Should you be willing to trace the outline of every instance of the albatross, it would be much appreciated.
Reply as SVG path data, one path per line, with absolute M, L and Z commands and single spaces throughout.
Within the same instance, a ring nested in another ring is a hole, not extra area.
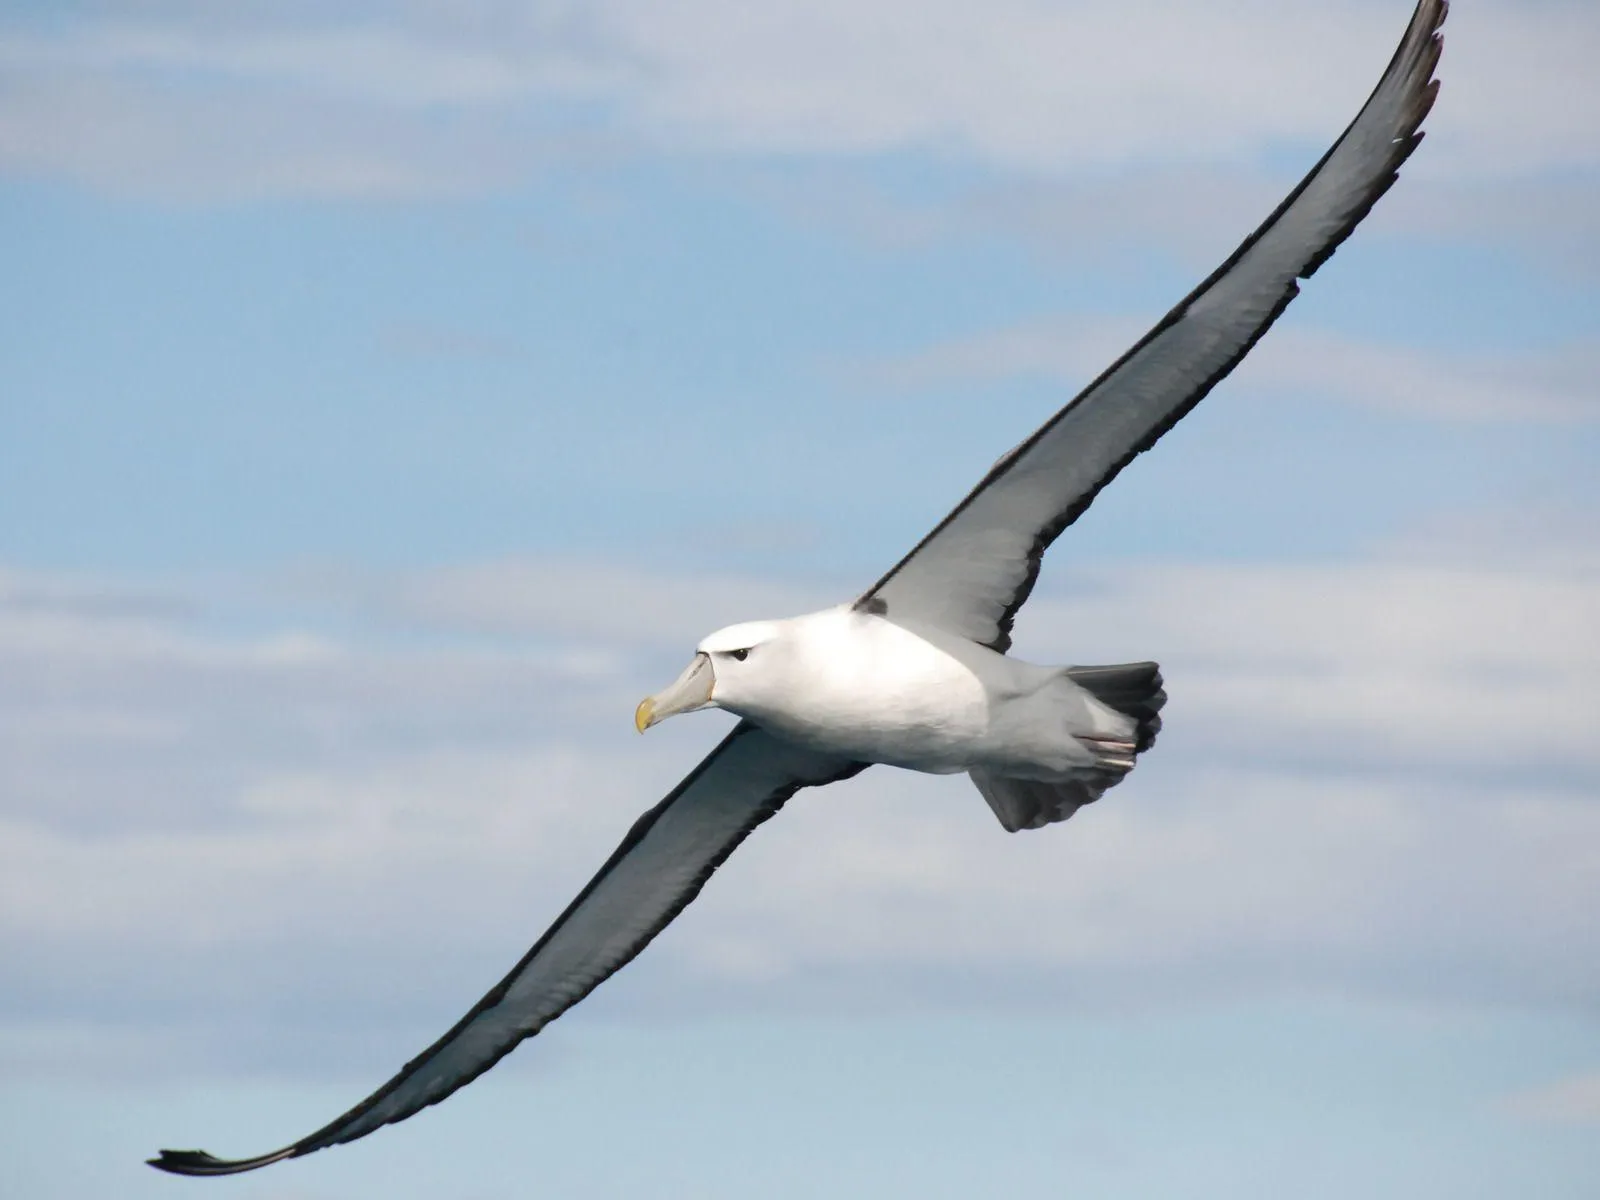
M 877 763 L 932 773 L 967 773 L 1006 830 L 1034 829 L 1064 820 L 1124 778 L 1157 736 L 1165 693 L 1156 663 L 1067 668 L 1031 665 L 1008 655 L 1014 618 L 1032 589 L 1045 551 L 1124 467 L 1150 447 L 1233 369 L 1390 186 L 1423 136 L 1419 129 L 1434 101 L 1447 0 L 1420 0 L 1395 56 L 1356 118 L 1303 180 L 1231 256 L 1093 382 L 998 462 L 932 531 L 857 599 L 820 613 L 729 626 L 704 638 L 681 677 L 637 707 L 639 732 L 671 716 L 713 706 L 739 716 L 737 726 L 664 799 L 640 817 L 608 860 L 529 951 L 457 1024 L 352 1109 L 297 1142 L 259 1157 L 225 1160 L 201 1151 L 163 1150 L 150 1164 L 170 1173 L 206 1176 L 243 1172 L 357 1139 L 446 1099 L 574 1005 L 635 956 L 693 900 L 720 864 L 797 791 L 846 779 Z

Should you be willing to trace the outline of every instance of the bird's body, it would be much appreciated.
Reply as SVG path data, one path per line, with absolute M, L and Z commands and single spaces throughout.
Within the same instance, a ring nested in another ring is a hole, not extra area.
M 712 702 L 799 746 L 843 758 L 941 774 L 980 770 L 1007 777 L 1059 783 L 1094 768 L 1131 767 L 1135 721 L 1102 703 L 1072 680 L 1066 669 L 1035 666 L 928 626 L 905 627 L 884 616 L 846 605 L 780 621 L 748 623 L 721 631 L 702 641 L 700 651 L 712 657 L 716 680 Z M 748 655 L 735 661 L 722 646 Z
M 634 957 L 691 902 L 725 857 L 800 789 L 835 783 L 878 763 L 936 773 L 968 772 L 1006 830 L 1035 829 L 1065 819 L 1125 777 L 1156 736 L 1165 695 L 1155 663 L 1059 668 L 1034 666 L 1008 657 L 1013 619 L 1034 586 L 1045 551 L 1116 475 L 1184 416 L 1242 359 L 1390 186 L 1421 138 L 1420 126 L 1433 104 L 1446 0 L 1419 0 L 1405 36 L 1366 105 L 1310 173 L 1226 261 L 1091 384 L 1000 460 L 928 535 L 853 603 L 796 618 L 731 626 L 705 639 L 680 679 L 638 707 L 639 730 L 676 713 L 716 705 L 742 716 L 736 728 L 659 803 L 637 820 L 613 855 L 512 971 L 454 1026 L 361 1103 L 304 1139 L 260 1157 L 224 1161 L 200 1151 L 164 1151 L 151 1165 L 183 1175 L 233 1174 L 348 1142 L 444 1099 L 569 1009 Z

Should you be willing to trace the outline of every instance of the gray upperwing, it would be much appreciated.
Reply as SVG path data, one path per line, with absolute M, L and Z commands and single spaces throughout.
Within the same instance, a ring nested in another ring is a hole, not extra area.
M 1298 292 L 1297 279 L 1307 278 L 1328 258 L 1396 179 L 1398 169 L 1422 138 L 1419 128 L 1434 101 L 1446 0 L 1420 0 L 1404 39 L 1378 86 L 1350 127 L 1270 217 L 1235 253 L 1137 344 L 1021 445 L 1001 458 L 970 495 L 857 602 L 889 616 L 939 626 L 1000 651 L 1009 648 L 1013 617 L 1032 589 L 1044 551 L 1131 459 L 1151 446 L 1239 362 Z
M 796 790 L 847 778 L 865 766 L 795 748 L 743 721 L 666 799 L 642 816 L 604 866 L 517 966 L 447 1033 L 369 1097 L 336 1120 L 286 1148 L 252 1159 L 222 1160 L 201 1151 L 164 1151 L 149 1164 L 180 1175 L 221 1175 L 250 1170 L 358 1138 L 442 1100 L 493 1066 L 520 1042 L 538 1032 L 640 952 L 695 897 L 713 872 L 754 828 L 773 815 Z

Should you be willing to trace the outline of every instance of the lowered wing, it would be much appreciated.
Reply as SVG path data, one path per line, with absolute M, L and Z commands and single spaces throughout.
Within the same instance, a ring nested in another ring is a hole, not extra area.
M 223 1160 L 202 1151 L 163 1151 L 149 1165 L 181 1175 L 223 1175 L 250 1170 L 359 1138 L 442 1100 L 493 1066 L 523 1040 L 533 1036 L 638 954 L 696 896 L 709 877 L 755 827 L 771 817 L 799 788 L 837 781 L 859 772 L 865 766 L 795 748 L 743 721 L 673 792 L 639 819 L 603 867 L 517 966 L 447 1033 L 369 1097 L 329 1124 L 287 1147 L 255 1158 Z
M 1379 84 L 1355 120 L 1313 170 L 1236 252 L 1129 351 L 1018 447 L 1006 455 L 947 517 L 856 603 L 900 620 L 935 625 L 1001 651 L 1010 647 L 1012 620 L 1034 585 L 1044 551 L 1133 457 L 1148 449 L 1230 372 L 1298 293 L 1297 279 L 1309 278 L 1396 180 L 1398 170 L 1422 138 L 1419 127 L 1433 104 L 1447 0 L 1420 0 L 1404 39 Z

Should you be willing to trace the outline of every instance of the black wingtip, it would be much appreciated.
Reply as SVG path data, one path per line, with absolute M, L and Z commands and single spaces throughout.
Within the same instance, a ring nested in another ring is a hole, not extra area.
M 222 1160 L 202 1150 L 161 1150 L 156 1158 L 146 1160 L 147 1165 L 170 1174 L 190 1176 L 210 1176 L 234 1174 L 252 1170 L 277 1162 L 294 1155 L 294 1147 L 271 1154 L 244 1160 Z

